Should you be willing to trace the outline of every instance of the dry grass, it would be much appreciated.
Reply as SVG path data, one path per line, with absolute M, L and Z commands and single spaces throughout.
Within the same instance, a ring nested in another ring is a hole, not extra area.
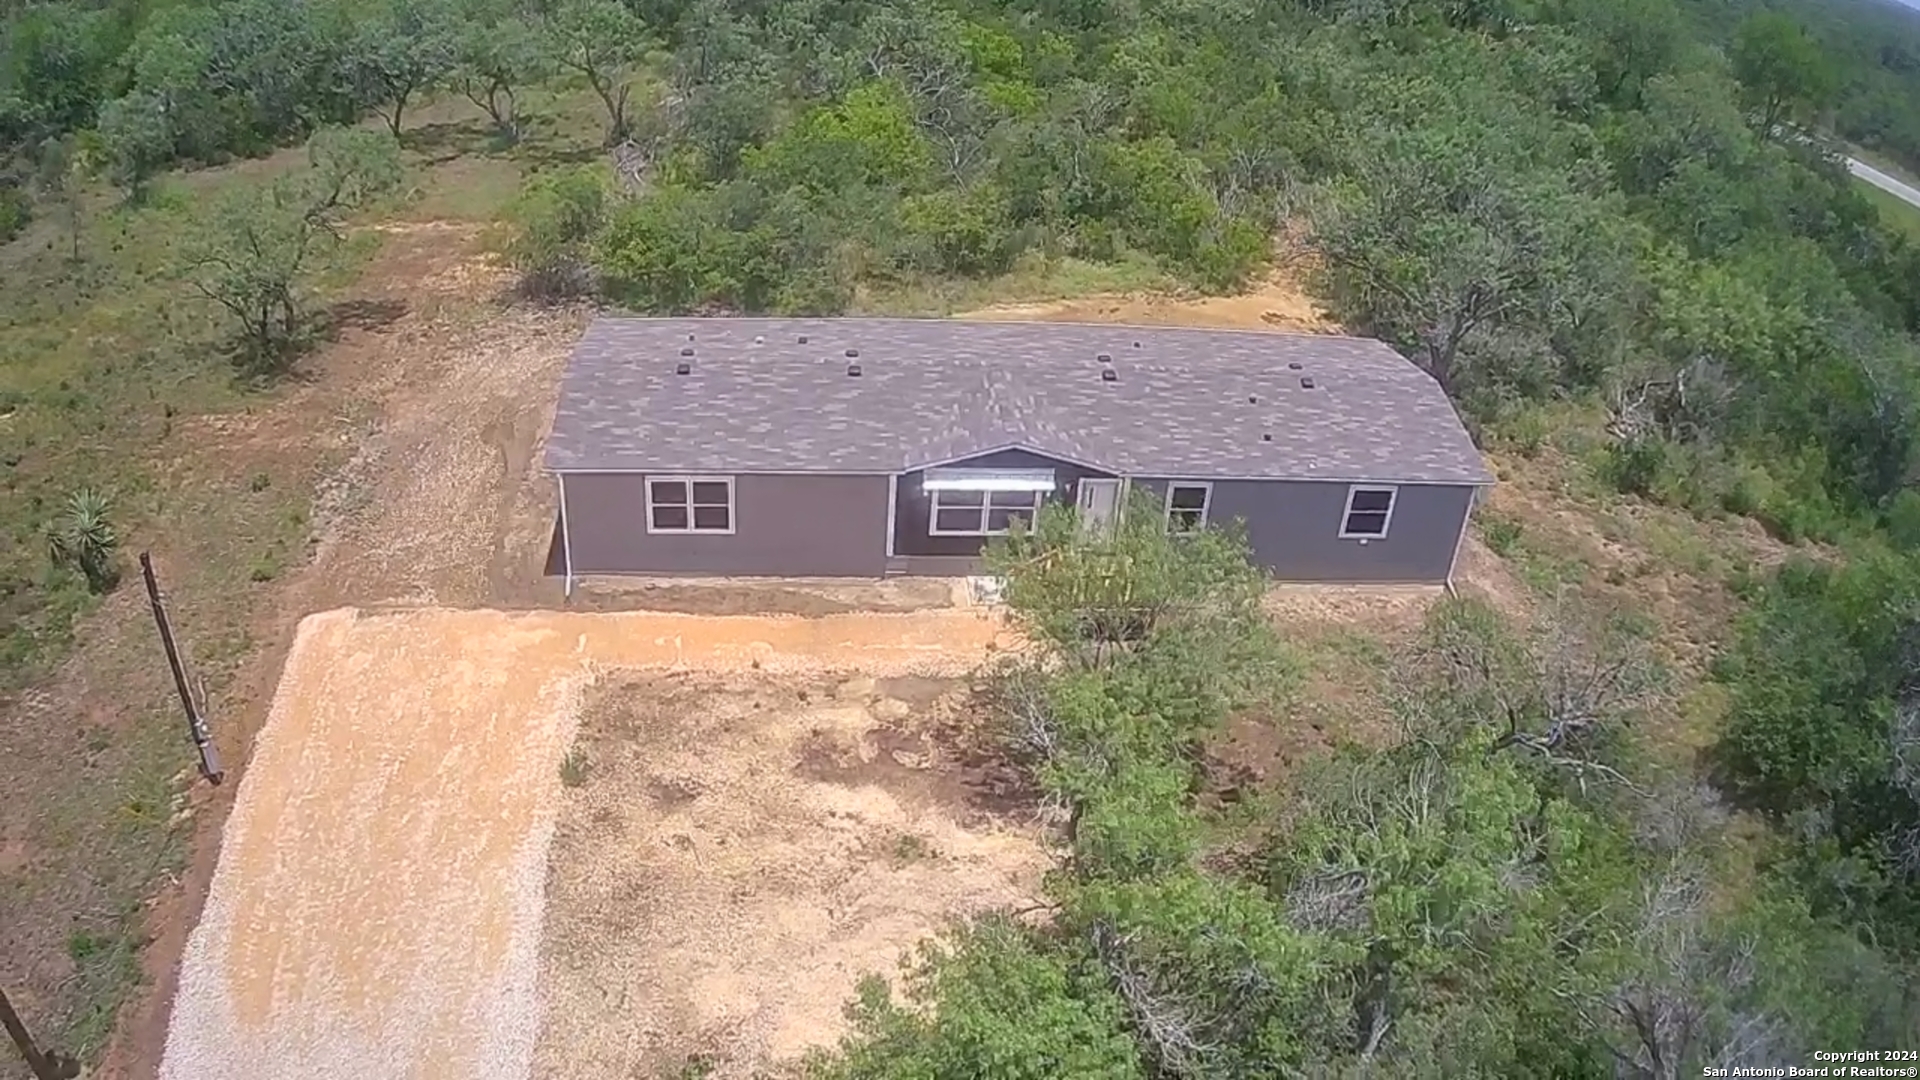
M 989 320 L 1082 322 L 1284 330 L 1293 332 L 1338 333 L 1342 330 L 1322 306 L 1307 294 L 1298 278 L 1284 270 L 1276 270 L 1245 293 L 1219 297 L 1180 297 L 1159 293 L 1104 294 L 1028 303 L 1002 304 L 968 312 L 957 317 Z
M 1583 459 L 1551 444 L 1528 454 L 1501 451 L 1490 455 L 1500 481 L 1476 517 L 1477 540 L 1468 544 L 1469 579 L 1504 582 L 1487 590 L 1508 599 L 1502 606 L 1524 617 L 1533 598 L 1566 591 L 1590 605 L 1636 613 L 1652 620 L 1657 655 L 1673 674 L 1670 698 L 1641 732 L 1655 752 L 1678 763 L 1688 762 L 1716 737 L 1725 699 L 1709 676 L 1713 659 L 1729 642 L 1744 603 L 1733 589 L 1741 578 L 1769 571 L 1797 549 L 1768 536 L 1755 521 L 1732 517 L 1705 522 L 1684 511 L 1605 491 Z M 1559 433 L 1561 440 L 1578 442 L 1580 419 L 1569 415 Z M 1485 546 L 1490 530 L 1503 531 L 1505 554 L 1496 554 Z

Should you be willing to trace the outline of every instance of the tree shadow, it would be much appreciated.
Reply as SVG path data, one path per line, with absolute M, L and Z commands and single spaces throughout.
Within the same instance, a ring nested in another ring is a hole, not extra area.
M 461 157 L 494 155 L 503 153 L 511 148 L 506 139 L 487 121 L 436 122 L 404 130 L 399 140 L 403 149 L 420 154 L 426 158 L 428 165 L 438 165 Z
M 573 167 L 588 164 L 602 159 L 606 152 L 599 147 L 557 146 L 542 142 L 524 141 L 515 148 L 515 157 L 532 170 L 561 167 Z
M 354 299 L 337 302 L 314 315 L 310 325 L 311 336 L 319 340 L 335 343 L 349 330 L 380 331 L 392 325 L 411 311 L 410 305 L 404 299 L 387 298 L 383 299 Z
M 399 299 L 355 299 L 335 303 L 304 318 L 292 337 L 274 343 L 272 348 L 263 350 L 260 344 L 236 332 L 216 347 L 243 383 L 258 390 L 277 383 L 301 383 L 310 381 L 317 374 L 303 369 L 299 363 L 323 344 L 338 343 L 348 331 L 357 330 L 377 332 L 390 326 L 410 312 L 410 305 Z

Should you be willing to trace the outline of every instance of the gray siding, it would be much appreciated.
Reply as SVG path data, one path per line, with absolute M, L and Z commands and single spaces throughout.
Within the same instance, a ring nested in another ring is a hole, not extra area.
M 1469 486 L 1399 485 L 1387 537 L 1365 541 L 1339 538 L 1349 484 L 1306 481 L 1214 481 L 1208 519 L 1211 525 L 1243 520 L 1254 559 L 1281 581 L 1345 583 L 1442 583 L 1447 580 L 1461 532 L 1466 524 L 1475 489 Z M 1152 489 L 1162 499 L 1168 480 L 1136 478 L 1133 485 Z
M 895 554 L 905 556 L 979 556 L 984 550 L 988 537 L 936 536 L 930 534 L 931 495 L 922 488 L 924 472 L 912 472 L 901 475 L 897 488 L 897 516 L 895 532 Z M 946 467 L 972 468 L 1052 469 L 1057 486 L 1048 501 L 1073 504 L 1077 497 L 1077 482 L 1084 476 L 1107 477 L 1113 474 L 1092 470 L 1022 450 L 1004 450 L 955 462 Z
M 888 477 L 872 475 L 736 475 L 735 480 L 735 532 L 731 535 L 659 535 L 646 532 L 643 473 L 568 473 L 564 478 L 574 574 L 605 574 L 881 577 L 887 570 Z M 1348 484 L 1305 481 L 1214 481 L 1208 520 L 1215 524 L 1243 520 L 1255 560 L 1284 582 L 1437 583 L 1446 581 L 1475 490 L 1470 486 L 1400 485 L 1388 537 L 1363 543 L 1338 538 Z M 900 478 L 896 549 L 909 573 L 960 573 L 972 568 L 961 556 L 976 555 L 985 542 L 979 538 L 936 538 L 926 535 L 926 497 L 914 473 Z M 1057 468 L 1064 500 L 1086 470 L 1030 455 L 994 455 L 967 464 Z M 1164 497 L 1165 479 L 1134 478 L 1133 483 Z
M 885 573 L 888 477 L 872 475 L 735 475 L 734 532 L 730 535 L 649 534 L 646 528 L 644 474 L 633 473 L 564 473 L 567 526 L 574 574 L 698 574 L 756 576 L 835 576 L 878 577 Z

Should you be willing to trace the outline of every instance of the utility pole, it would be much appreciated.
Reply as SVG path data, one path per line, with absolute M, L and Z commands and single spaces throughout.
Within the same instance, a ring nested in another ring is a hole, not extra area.
M 4 992 L 0 989 L 0 1022 L 37 1080 L 73 1080 L 81 1073 L 78 1060 L 52 1051 L 41 1052 L 38 1048 Z
M 180 701 L 188 723 L 190 736 L 199 754 L 201 774 L 210 782 L 217 785 L 222 781 L 223 772 L 209 734 L 205 718 L 189 687 L 185 668 L 181 660 L 149 552 L 142 551 L 138 557 L 153 614 Z

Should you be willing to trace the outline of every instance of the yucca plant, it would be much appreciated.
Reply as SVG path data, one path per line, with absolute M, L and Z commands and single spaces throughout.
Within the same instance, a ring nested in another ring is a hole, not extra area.
M 84 575 L 92 591 L 97 593 L 109 590 L 119 579 L 116 561 L 119 539 L 109 519 L 110 501 L 103 495 L 87 487 L 71 495 L 61 515 L 49 528 L 47 537 L 49 558 L 55 565 L 75 569 Z

